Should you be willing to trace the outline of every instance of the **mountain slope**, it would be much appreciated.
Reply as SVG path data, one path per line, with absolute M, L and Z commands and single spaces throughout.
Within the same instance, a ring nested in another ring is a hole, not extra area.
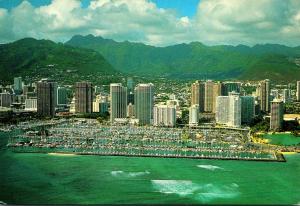
M 0 45 L 0 80 L 5 81 L 10 81 L 13 77 L 18 75 L 25 76 L 48 77 L 69 78 L 75 74 L 78 75 L 83 75 L 99 73 L 100 74 L 114 74 L 118 72 L 97 52 L 88 49 L 76 48 L 47 40 L 38 40 L 31 38 L 25 38 L 12 43 Z
M 248 78 L 255 79 L 265 78 L 264 73 L 268 74 L 268 78 L 276 80 L 285 80 L 296 79 L 295 75 L 286 76 L 286 71 L 293 71 L 300 75 L 300 67 L 296 66 L 295 62 L 296 58 L 300 58 L 300 47 L 291 48 L 286 46 L 273 44 L 259 45 L 252 47 L 242 45 L 234 46 L 206 46 L 198 42 L 193 42 L 189 44 L 181 44 L 165 47 L 157 47 L 146 45 L 139 43 L 132 43 L 127 41 L 123 42 L 118 42 L 100 37 L 95 37 L 91 35 L 84 36 L 76 35 L 65 44 L 79 47 L 92 49 L 100 53 L 119 71 L 136 74 L 151 74 L 164 75 L 182 78 L 213 78 L 217 79 L 236 78 L 244 78 L 246 74 L 251 74 Z M 271 72 L 273 68 L 278 68 L 274 74 Z

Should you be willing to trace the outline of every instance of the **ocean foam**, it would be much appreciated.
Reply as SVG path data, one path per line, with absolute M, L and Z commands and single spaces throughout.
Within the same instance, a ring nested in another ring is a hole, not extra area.
M 7 205 L 5 202 L 1 201 L 0 200 L 0 205 Z
M 141 172 L 130 172 L 129 171 L 128 176 L 133 177 L 146 175 L 151 173 L 150 172 L 146 170 L 147 171 Z
M 181 196 L 185 196 L 194 194 L 196 191 L 200 189 L 199 185 L 195 184 L 191 181 L 187 180 L 151 180 L 152 183 L 155 189 L 162 193 L 170 194 L 171 193 L 177 194 Z
M 203 203 L 207 203 L 213 201 L 211 200 L 220 199 L 228 199 L 233 198 L 239 195 L 238 186 L 236 183 L 232 183 L 231 185 L 219 186 L 211 184 L 203 184 L 203 185 L 195 183 L 189 180 L 151 180 L 152 184 L 155 190 L 161 193 L 168 194 L 176 194 L 182 197 L 186 197 L 191 198 Z
M 111 171 L 111 175 L 116 176 L 117 176 L 124 173 L 123 171 Z
M 111 175 L 114 176 L 130 177 L 134 177 L 146 175 L 150 174 L 150 172 L 146 170 L 147 171 L 139 172 L 132 172 L 116 171 L 111 171 Z
M 210 165 L 197 165 L 197 167 L 209 170 L 213 171 L 216 170 L 223 170 L 225 169 L 218 166 Z

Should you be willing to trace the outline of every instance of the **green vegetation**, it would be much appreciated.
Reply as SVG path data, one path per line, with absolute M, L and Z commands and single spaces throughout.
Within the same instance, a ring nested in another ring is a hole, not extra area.
M 76 35 L 69 41 L 66 44 L 78 47 L 92 49 L 100 53 L 118 70 L 127 73 L 161 75 L 183 79 L 198 79 L 205 78 L 224 79 L 237 78 L 255 80 L 267 78 L 280 81 L 284 80 L 288 81 L 295 80 L 300 76 L 300 68 L 296 65 L 295 60 L 300 57 L 300 47 L 293 48 L 285 46 L 273 44 L 259 45 L 252 47 L 242 45 L 236 46 L 206 46 L 198 42 L 193 42 L 189 44 L 181 44 L 165 47 L 157 47 L 146 45 L 139 43 L 123 42 L 119 42 L 90 35 L 84 36 Z
M 108 76 L 109 75 L 118 74 L 118 72 L 97 52 L 88 49 L 76 48 L 47 40 L 38 40 L 31 38 L 27 38 L 12 43 L 0 45 L 0 83 L 12 83 L 13 77 L 20 75 L 27 79 L 32 78 L 37 80 L 41 78 L 49 77 L 59 81 L 72 84 L 79 79 L 84 80 L 90 76 L 94 76 L 99 77 L 104 75 Z
M 108 112 L 102 113 L 98 113 L 98 112 L 96 113 L 84 113 L 76 114 L 76 117 L 79 118 L 97 119 L 99 121 L 108 120 L 109 118 L 109 114 Z
M 182 115 L 181 118 L 177 118 L 176 120 L 176 124 L 178 127 L 182 127 L 187 124 L 189 123 L 189 110 L 185 109 L 182 111 Z
M 285 106 L 285 113 L 288 114 L 300 114 L 300 102 L 294 102 L 292 103 L 286 103 Z
M 251 128 L 251 132 L 253 133 L 260 132 L 267 132 L 269 131 L 270 123 L 270 119 L 268 118 L 263 119 L 262 115 L 258 116 L 256 116 L 252 121 L 250 124 Z

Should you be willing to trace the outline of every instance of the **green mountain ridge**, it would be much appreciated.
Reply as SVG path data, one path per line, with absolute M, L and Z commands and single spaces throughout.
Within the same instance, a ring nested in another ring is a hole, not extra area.
M 0 82 L 7 83 L 11 82 L 13 77 L 18 76 L 28 77 L 30 76 L 39 78 L 42 77 L 53 77 L 62 79 L 85 75 L 101 74 L 106 75 L 116 74 L 120 72 L 115 70 L 111 64 L 107 62 L 103 56 L 97 52 L 90 49 L 77 48 L 59 43 L 55 43 L 49 40 L 38 40 L 31 38 L 25 38 L 12 43 L 0 45 Z
M 151 46 L 140 43 L 124 42 L 120 42 L 91 35 L 84 36 L 78 35 L 74 35 L 66 44 L 76 47 L 93 49 L 101 54 L 118 70 L 125 73 L 144 75 L 163 75 L 176 78 L 188 78 L 199 79 L 203 78 L 222 79 L 244 79 L 257 80 L 267 78 L 278 81 L 293 81 L 300 77 L 300 67 L 296 65 L 295 61 L 300 58 L 300 46 L 296 47 L 292 47 L 276 44 L 261 44 L 251 47 L 243 45 L 231 46 L 227 45 L 207 46 L 199 42 L 184 43 L 165 47 L 159 47 Z

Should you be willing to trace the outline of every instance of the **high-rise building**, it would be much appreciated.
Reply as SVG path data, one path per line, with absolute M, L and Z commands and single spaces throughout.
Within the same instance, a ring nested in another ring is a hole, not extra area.
M 215 83 L 214 82 L 213 89 L 213 101 L 212 99 L 213 105 L 212 112 L 215 113 L 216 111 L 216 101 L 218 96 L 221 96 L 222 84 L 219 82 Z
M 176 123 L 176 107 L 173 105 L 156 105 L 155 107 L 154 105 L 153 116 L 153 125 L 156 126 L 174 127 Z
M 253 119 L 255 115 L 255 100 L 253 96 L 241 96 L 241 123 L 244 124 L 249 124 Z
M 278 89 L 271 89 L 270 92 L 270 96 L 272 96 L 273 100 L 275 98 L 279 98 L 279 93 Z
M 235 127 L 240 127 L 241 125 L 241 99 L 239 95 L 239 93 L 231 92 L 229 94 L 229 119 L 228 126 Z
M 128 94 L 127 99 L 127 103 L 130 104 L 130 103 L 134 105 L 134 93 L 135 92 L 131 91 L 126 94 Z
M 134 85 L 133 78 L 132 77 L 128 77 L 127 80 L 127 88 L 129 93 L 131 91 L 132 93 L 134 89 Z
M 224 124 L 228 126 L 235 127 L 240 127 L 241 125 L 241 99 L 238 93 L 233 92 L 229 92 L 229 96 L 221 96 L 217 97 L 216 117 L 216 123 L 220 124 Z
M 134 97 L 135 95 L 135 117 L 139 120 L 139 124 L 141 125 L 145 125 L 153 123 L 151 122 L 153 118 L 153 103 L 154 97 L 153 84 L 151 83 L 147 84 L 138 84 L 135 88 Z
M 191 87 L 191 105 L 198 104 L 198 106 L 200 101 L 199 100 L 200 96 L 199 91 L 200 93 L 200 85 L 199 81 L 197 81 L 193 83 Z
M 238 82 L 223 82 L 222 85 L 222 95 L 227 96 L 229 96 L 230 91 L 231 92 L 235 92 L 239 93 L 240 91 L 240 83 Z
M 15 94 L 16 94 L 18 95 L 22 93 L 22 85 L 23 87 L 22 82 L 22 77 L 15 77 L 14 80 L 14 87 L 13 85 Z
M 265 112 L 269 112 L 270 110 L 270 83 L 269 79 L 267 79 L 260 82 L 260 103 L 261 111 Z
M 104 113 L 108 112 L 108 106 L 109 106 L 108 102 L 106 102 L 102 100 L 97 99 L 97 100 L 93 102 L 93 112 L 104 114 Z
M 214 103 L 213 105 L 214 93 L 214 82 L 213 82 L 210 80 L 209 80 L 205 82 L 205 93 L 204 97 L 205 95 L 204 102 L 204 111 L 207 112 L 211 112 L 213 111 L 213 107 Z
M 26 99 L 25 102 L 25 110 L 30 111 L 35 111 L 36 113 L 37 109 L 37 98 L 32 98 L 30 99 Z
M 89 82 L 77 82 L 75 85 L 75 112 L 78 113 L 92 113 L 93 105 L 93 91 L 92 84 Z
M 130 103 L 134 105 L 134 84 L 133 79 L 132 77 L 128 77 L 127 80 L 127 104 L 131 104 Z
M 120 83 L 114 83 L 110 84 L 110 93 L 111 103 L 110 107 L 111 111 L 110 119 L 112 123 L 114 122 L 116 118 L 126 118 L 127 116 L 127 88 L 122 86 L 122 84 Z
M 189 109 L 189 125 L 194 126 L 198 125 L 199 119 L 199 105 L 195 104 L 196 105 L 192 105 Z
M 288 103 L 290 100 L 290 89 L 283 89 L 282 97 L 283 103 Z
M 55 116 L 55 107 L 57 102 L 56 98 L 57 96 L 56 92 L 57 88 L 57 83 L 51 80 L 47 79 L 43 79 L 37 83 L 37 111 L 38 115 L 43 116 L 47 116 L 51 117 Z
M 97 95 L 99 95 L 102 91 L 103 93 L 103 87 L 101 86 L 94 86 L 94 94 Z
M 134 115 L 134 105 L 131 103 L 129 103 L 127 107 L 127 116 L 130 118 L 134 117 L 135 113 Z
M 221 124 L 226 124 L 228 123 L 229 105 L 229 97 L 227 96 L 218 96 L 216 100 L 216 123 Z
M 232 91 L 239 93 L 240 93 L 241 89 L 241 83 L 239 82 L 223 82 L 222 85 L 222 93 L 221 91 L 222 96 L 228 96 L 229 94 L 229 92 L 234 92 Z
M 66 105 L 67 103 L 67 89 L 64 87 L 58 87 L 57 90 L 57 105 Z
M 281 100 L 275 99 L 271 102 L 271 109 L 270 126 L 270 130 L 275 131 L 280 131 L 278 130 L 282 129 L 283 123 L 283 117 L 284 113 L 283 106 L 283 102 Z
M 300 101 L 300 81 L 297 81 L 297 85 L 296 96 L 298 98 L 296 98 L 299 103 Z
M 0 106 L 3 107 L 10 107 L 13 101 L 13 95 L 8 92 L 3 92 L 5 93 L 0 93 Z
M 195 105 L 195 104 L 199 105 L 199 112 L 204 112 L 204 108 L 205 90 L 205 83 L 200 81 L 197 81 L 193 83 L 191 87 L 191 105 Z

